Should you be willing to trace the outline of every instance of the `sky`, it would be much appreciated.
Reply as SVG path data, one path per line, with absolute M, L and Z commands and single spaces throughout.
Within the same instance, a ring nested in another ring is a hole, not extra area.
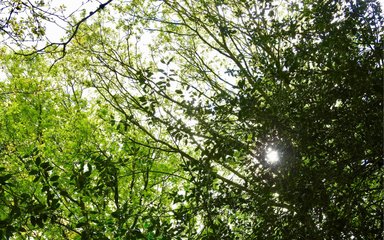
M 52 0 L 52 3 L 50 7 L 55 8 L 64 5 L 66 8 L 65 15 L 69 15 L 74 12 L 75 12 L 80 8 L 84 8 L 88 12 L 93 11 L 98 8 L 99 3 L 96 1 L 84 1 L 87 2 L 76 0 Z M 52 42 L 59 42 L 61 38 L 65 35 L 65 31 L 64 28 L 61 28 L 56 25 L 57 24 L 64 27 L 64 22 L 56 22 L 56 24 L 52 23 L 48 23 L 46 27 L 46 32 L 48 39 Z

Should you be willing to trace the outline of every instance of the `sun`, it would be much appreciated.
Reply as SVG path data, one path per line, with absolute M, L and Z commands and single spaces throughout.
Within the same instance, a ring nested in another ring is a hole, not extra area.
M 273 148 L 268 148 L 266 154 L 266 161 L 271 164 L 275 163 L 279 161 L 279 156 L 278 151 L 271 149 Z

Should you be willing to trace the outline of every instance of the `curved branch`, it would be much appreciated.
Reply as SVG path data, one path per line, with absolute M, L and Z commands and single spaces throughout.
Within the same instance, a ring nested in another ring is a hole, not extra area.
M 102 10 L 109 4 L 114 0 L 108 0 L 107 2 L 100 4 L 98 8 L 96 10 L 92 11 L 86 16 L 79 21 L 74 25 L 74 29 L 67 40 L 63 42 L 57 42 L 51 43 L 37 50 L 33 51 L 29 53 L 17 53 L 24 56 L 30 56 L 39 53 L 44 53 L 48 48 L 56 46 L 55 50 L 61 46 L 62 46 L 61 52 L 62 52 L 61 56 L 54 61 L 50 68 L 51 69 L 55 63 L 59 61 L 64 58 L 67 52 L 66 51 L 67 46 L 74 38 L 79 30 L 80 26 L 90 18 L 94 15 Z

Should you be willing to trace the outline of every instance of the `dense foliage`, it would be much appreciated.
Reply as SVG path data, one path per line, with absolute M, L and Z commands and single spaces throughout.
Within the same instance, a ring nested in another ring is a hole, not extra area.
M 1 2 L 0 25 L 5 46 L 1 49 L 0 110 L 0 237 L 8 239 L 334 239 L 380 239 L 383 235 L 383 17 L 378 2 L 369 0 L 319 1 L 189 0 L 104 1 L 93 11 L 66 16 L 62 7 L 60 14 L 43 1 L 20 1 Z M 44 23 L 56 18 L 67 23 L 67 35 L 62 42 L 49 41 Z M 280 158 L 273 163 L 267 156 L 272 152 Z

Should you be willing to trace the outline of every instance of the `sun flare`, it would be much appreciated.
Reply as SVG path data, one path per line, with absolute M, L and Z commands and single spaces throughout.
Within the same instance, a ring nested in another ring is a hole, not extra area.
M 278 162 L 279 160 L 279 156 L 278 151 L 274 150 L 270 148 L 269 147 L 267 151 L 266 158 L 267 162 L 272 164 Z

